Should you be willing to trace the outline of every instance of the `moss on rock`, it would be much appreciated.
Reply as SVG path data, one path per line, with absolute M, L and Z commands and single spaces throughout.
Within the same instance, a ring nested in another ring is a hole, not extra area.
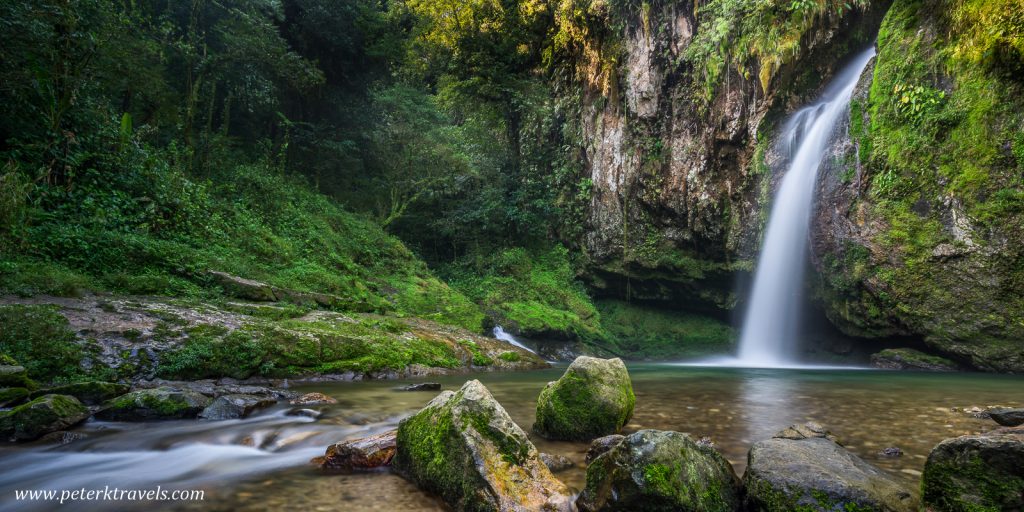
M 32 398 L 46 394 L 58 394 L 72 396 L 76 398 L 84 404 L 97 405 L 112 398 L 125 394 L 129 391 L 129 386 L 124 384 L 96 381 L 86 381 L 62 385 L 47 389 L 34 392 Z
M 635 397 L 628 371 L 621 359 L 601 359 L 583 356 L 576 359 L 559 380 L 547 384 L 538 397 L 536 419 L 533 430 L 545 438 L 552 439 L 583 441 L 615 433 L 625 425 L 632 416 L 635 403 Z
M 98 418 L 116 421 L 140 421 L 160 419 L 170 419 L 193 418 L 197 416 L 211 403 L 211 399 L 197 392 L 189 390 L 178 390 L 167 387 L 138 390 L 107 401 L 96 415 Z
M 887 349 L 871 355 L 872 364 L 878 368 L 904 370 L 957 371 L 958 365 L 954 362 L 945 358 L 925 353 L 914 349 L 903 348 Z
M 0 412 L 0 438 L 12 441 L 26 441 L 36 439 L 47 433 L 65 429 L 86 419 L 89 415 L 89 410 L 73 397 L 61 395 L 49 394 L 16 407 L 9 411 Z
M 923 499 L 926 505 L 937 510 L 953 512 L 971 512 L 1017 510 L 1024 509 L 1024 429 L 1001 429 L 980 435 L 964 436 L 943 441 L 931 451 L 924 469 L 922 485 Z
M 30 393 L 27 388 L 19 387 L 9 387 L 7 388 L 0 388 L 0 407 L 8 407 L 19 403 L 29 397 Z

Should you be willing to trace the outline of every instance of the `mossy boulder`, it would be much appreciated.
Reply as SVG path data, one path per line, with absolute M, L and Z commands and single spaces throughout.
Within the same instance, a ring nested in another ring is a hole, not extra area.
M 954 362 L 942 357 L 929 354 L 914 349 L 904 348 L 886 349 L 871 355 L 871 362 L 875 367 L 884 369 L 905 370 L 950 371 L 957 371 L 960 367 Z
M 559 380 L 548 383 L 539 395 L 534 431 L 547 439 L 584 441 L 618 432 L 631 419 L 635 403 L 635 397 L 627 369 L 621 359 L 604 359 L 582 356 L 574 361 Z
M 0 387 L 9 387 L 34 389 L 38 386 L 28 377 L 27 369 L 22 366 L 18 365 L 6 365 L 0 365 Z
M 642 430 L 627 436 L 609 450 L 592 461 L 587 470 L 586 485 L 577 502 L 580 511 L 623 511 L 627 510 L 660 511 L 737 511 L 741 503 L 741 484 L 731 465 L 709 444 L 696 442 L 686 434 L 670 431 Z
M 0 437 L 9 441 L 28 441 L 36 439 L 48 433 L 65 429 L 81 422 L 89 417 L 89 410 L 76 399 L 69 396 L 51 394 L 43 396 L 14 408 L 8 411 L 0 412 Z
M 138 390 L 107 401 L 96 416 L 101 419 L 116 421 L 137 421 L 169 419 L 194 418 L 207 407 L 211 404 L 211 399 L 203 394 L 187 389 L 179 390 L 167 387 Z
M 829 438 L 829 433 L 816 424 L 789 427 L 771 439 L 755 443 L 748 454 L 748 466 L 744 476 L 747 509 L 753 511 L 786 512 L 795 510 L 808 511 L 870 511 L 907 512 L 920 510 L 919 501 L 915 494 L 890 475 L 857 457 Z
M 538 452 L 524 431 L 514 423 L 502 407 L 479 381 L 470 380 L 458 392 L 446 391 L 437 396 L 419 412 L 400 423 L 397 436 L 397 451 L 391 465 L 395 470 L 425 490 L 437 494 L 457 511 L 516 511 L 525 510 L 570 511 L 572 506 L 569 490 L 555 478 L 540 459 Z
M 13 388 L 0 388 L 0 407 L 9 407 L 17 404 L 29 397 L 30 393 L 28 389 L 20 387 L 15 387 Z
M 128 385 L 115 383 L 95 381 L 82 382 L 67 384 L 43 390 L 37 391 L 32 394 L 33 398 L 47 394 L 57 394 L 73 396 L 83 403 L 91 405 L 98 405 L 108 400 L 127 393 L 130 389 Z
M 207 420 L 221 420 L 245 418 L 258 409 L 265 408 L 274 405 L 278 400 L 265 396 L 261 396 L 246 394 L 226 394 L 218 397 L 198 415 Z
M 944 440 L 931 451 L 924 469 L 922 488 L 924 502 L 929 508 L 951 512 L 1024 510 L 1024 428 L 1000 429 L 985 434 L 965 436 Z

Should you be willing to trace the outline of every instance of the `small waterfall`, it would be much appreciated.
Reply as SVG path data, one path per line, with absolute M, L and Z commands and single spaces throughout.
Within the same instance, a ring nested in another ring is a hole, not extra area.
M 804 268 L 806 264 L 808 234 L 818 170 L 838 120 L 847 112 L 850 99 L 863 70 L 875 53 L 872 48 L 860 54 L 835 77 L 818 103 L 804 108 L 794 114 L 785 125 L 782 138 L 783 150 L 790 160 L 790 164 L 775 197 L 757 266 L 752 295 L 743 325 L 737 366 L 770 367 L 795 365 Z
M 532 353 L 536 354 L 536 352 L 522 343 L 509 333 L 507 332 L 499 325 L 493 329 L 493 334 L 495 338 L 505 341 L 513 345 L 528 351 Z

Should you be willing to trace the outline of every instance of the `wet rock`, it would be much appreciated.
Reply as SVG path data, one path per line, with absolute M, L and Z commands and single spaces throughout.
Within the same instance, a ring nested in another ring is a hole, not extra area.
M 180 390 L 167 387 L 137 390 L 105 402 L 102 409 L 95 414 L 98 418 L 115 421 L 140 421 L 166 419 L 194 418 L 207 407 L 211 404 L 211 399 L 203 394 L 188 389 Z
M 616 433 L 632 416 L 635 399 L 628 371 L 621 359 L 601 359 L 583 356 L 576 359 L 559 380 L 547 384 L 538 397 L 536 419 L 533 430 L 546 439 L 581 441 Z
M 229 394 L 220 396 L 217 398 L 199 414 L 199 417 L 210 420 L 221 420 L 245 418 L 258 409 L 271 406 L 277 403 L 275 399 L 263 396 L 240 394 Z
M 298 393 L 283 389 L 254 385 L 229 384 L 216 387 L 213 395 L 218 396 L 232 394 L 253 395 L 272 398 L 278 400 L 292 399 L 298 397 Z
M 316 392 L 312 392 L 290 400 L 289 403 L 293 405 L 304 405 L 327 404 L 333 404 L 337 403 L 337 400 L 322 393 Z
M 880 450 L 879 455 L 886 457 L 899 457 L 903 455 L 903 451 L 897 447 L 887 447 Z
M 10 441 L 27 441 L 36 439 L 48 433 L 65 429 L 79 423 L 89 417 L 89 410 L 74 397 L 50 394 L 40 397 L 7 411 L 0 412 L 0 438 Z
M 470 380 L 458 392 L 446 391 L 434 398 L 420 412 L 400 422 L 397 439 L 397 450 L 392 466 L 401 474 L 424 489 L 440 496 L 456 511 L 523 511 L 527 510 L 568 511 L 573 509 L 568 488 L 554 477 L 540 459 L 537 451 L 527 436 L 478 380 Z
M 751 510 L 778 512 L 797 510 L 844 510 L 917 511 L 920 507 L 915 493 L 905 488 L 893 477 L 849 452 L 832 440 L 826 430 L 819 425 L 795 425 L 781 432 L 771 439 L 755 443 L 748 455 L 748 467 L 744 475 L 747 496 L 745 505 Z
M 958 371 L 959 367 L 956 363 L 945 358 L 925 353 L 917 350 L 906 348 L 887 349 L 871 355 L 872 366 L 883 369 L 904 370 L 949 371 Z
M 38 386 L 29 378 L 25 368 L 18 365 L 0 365 L 0 387 L 24 388 L 29 389 L 34 389 Z
M 581 512 L 631 510 L 658 511 L 727 511 L 738 510 L 741 503 L 741 483 L 729 462 L 711 447 L 697 443 L 686 434 L 671 431 L 641 430 L 626 437 L 618 444 L 592 461 L 587 470 L 587 484 L 576 503 Z
M 66 445 L 76 441 L 88 438 L 87 435 L 79 432 L 67 431 L 57 431 L 46 434 L 39 439 L 39 442 L 60 445 Z
M 1013 409 L 1001 408 L 987 410 L 986 412 L 990 418 L 1000 425 L 1007 427 L 1014 427 L 1024 425 L 1024 408 L 1015 408 Z
M 129 386 L 124 384 L 96 381 L 87 381 L 58 386 L 44 390 L 37 391 L 32 394 L 32 398 L 48 394 L 59 394 L 73 396 L 83 403 L 90 405 L 98 405 L 109 399 L 125 394 L 129 391 Z
M 30 396 L 30 392 L 27 388 L 15 387 L 13 388 L 0 388 L 0 408 L 8 407 L 16 405 L 22 402 Z
M 1024 428 L 1009 429 L 998 429 L 984 434 L 965 436 L 944 440 L 931 450 L 924 469 L 922 487 L 924 504 L 936 510 L 962 511 L 973 510 L 1024 510 Z
M 313 409 L 303 408 L 294 408 L 286 412 L 286 416 L 295 416 L 306 417 L 315 419 L 320 417 L 322 414 L 321 412 Z
M 605 436 L 593 440 L 586 454 L 585 461 L 588 465 L 595 459 L 615 446 L 622 442 L 625 436 L 616 434 L 613 435 Z
M 539 454 L 540 459 L 549 469 L 553 473 L 565 471 L 574 467 L 575 465 L 570 458 L 561 455 L 544 453 Z
M 393 430 L 382 434 L 338 443 L 328 447 L 321 463 L 321 468 L 350 471 L 374 469 L 389 465 L 395 454 L 396 446 L 397 431 Z
M 426 383 L 418 383 L 400 387 L 395 389 L 401 391 L 409 391 L 413 392 L 418 391 L 441 391 L 441 384 L 434 382 L 428 382 Z
M 226 294 L 237 298 L 256 301 L 271 302 L 278 300 L 273 290 L 268 284 L 236 276 L 222 272 L 214 271 L 210 271 L 209 274 L 219 286 L 223 289 Z

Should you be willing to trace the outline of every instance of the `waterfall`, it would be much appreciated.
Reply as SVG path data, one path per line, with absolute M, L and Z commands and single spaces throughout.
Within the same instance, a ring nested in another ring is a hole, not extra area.
M 808 234 L 818 170 L 837 123 L 847 111 L 850 99 L 863 70 L 875 53 L 872 48 L 860 54 L 836 76 L 819 101 L 796 112 L 783 127 L 782 147 L 790 160 L 790 164 L 774 199 L 757 266 L 751 298 L 742 329 L 737 365 L 757 367 L 794 366 L 797 355 L 803 274 L 806 263 Z
M 526 350 L 532 353 L 536 354 L 535 351 L 526 346 L 509 333 L 507 332 L 499 325 L 499 326 L 494 327 L 493 332 L 494 338 L 505 341 L 513 345 Z

